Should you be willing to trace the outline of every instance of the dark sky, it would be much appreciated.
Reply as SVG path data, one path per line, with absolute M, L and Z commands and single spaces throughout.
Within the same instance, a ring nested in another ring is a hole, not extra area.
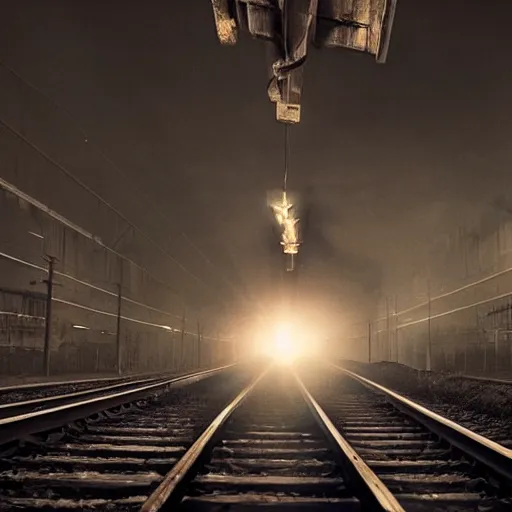
M 275 301 L 280 252 L 272 245 L 266 201 L 266 191 L 280 187 L 282 179 L 282 126 L 275 123 L 273 106 L 267 101 L 265 52 L 261 42 L 246 40 L 232 49 L 218 45 L 209 0 L 164 1 L 1 0 L 3 14 L 0 18 L 0 59 L 68 109 L 96 143 L 172 219 L 174 227 L 157 218 L 145 198 L 138 202 L 137 195 L 107 164 L 83 165 L 86 150 L 66 133 L 65 122 L 33 96 L 23 115 L 36 117 L 51 149 L 91 186 L 155 236 L 180 260 L 221 294 L 227 280 L 268 305 Z M 497 195 L 508 189 L 512 155 L 511 143 L 512 35 L 509 25 L 512 7 L 504 1 L 458 0 L 399 0 L 388 61 L 384 66 L 375 64 L 371 57 L 342 50 L 313 51 L 306 67 L 302 124 L 291 129 L 290 187 L 307 196 L 311 217 L 305 238 L 299 289 L 311 322 L 349 322 L 360 309 L 368 293 L 382 286 L 392 291 L 425 265 L 425 254 L 437 236 L 477 217 Z M 184 232 L 214 264 L 214 271 L 178 233 Z M 176 278 L 182 288 L 192 285 L 175 267 Z M 10 91 L 3 85 L 1 102 L 9 101 Z M 94 222 L 88 217 L 76 221 Z

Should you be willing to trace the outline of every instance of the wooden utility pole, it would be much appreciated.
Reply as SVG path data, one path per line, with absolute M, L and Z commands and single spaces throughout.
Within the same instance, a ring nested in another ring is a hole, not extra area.
M 390 361 L 391 359 L 391 347 L 390 326 L 390 317 L 389 302 L 389 298 L 390 297 L 386 296 L 386 333 L 387 333 L 386 337 L 387 351 L 386 349 L 387 355 L 387 360 Z
M 431 348 L 432 350 L 431 343 L 431 299 L 430 280 L 428 280 L 428 318 L 428 338 L 427 342 L 426 363 L 426 370 L 431 372 L 431 361 L 432 355 Z
M 122 366 L 121 359 L 122 361 L 121 342 L 121 321 L 122 299 L 122 287 L 120 282 L 118 285 L 117 311 L 116 336 L 116 368 L 118 375 L 122 375 Z
M 212 346 L 211 344 L 210 355 L 210 363 L 213 367 L 214 363 L 216 365 L 219 360 L 222 360 L 222 356 L 220 353 L 221 344 L 220 341 L 220 333 L 218 329 L 216 337 L 215 342 Z
M 54 267 L 56 258 L 52 256 L 47 256 L 46 258 L 48 262 L 48 279 L 44 281 L 47 285 L 46 309 L 45 320 L 44 347 L 44 375 L 49 377 L 50 371 L 51 338 L 52 322 L 52 304 L 54 280 Z
M 175 330 L 176 329 L 172 328 L 171 333 L 171 339 L 170 356 L 170 360 L 171 370 L 174 371 L 175 369 Z
M 199 319 L 197 322 L 197 368 L 201 368 L 201 329 Z
M 186 322 L 186 318 L 185 313 L 184 311 L 182 318 L 181 332 L 180 339 L 180 366 L 179 370 L 181 371 L 183 364 L 185 360 L 184 353 L 185 334 Z
M 369 321 L 368 324 L 368 363 L 371 363 L 372 355 L 372 350 L 371 345 L 372 341 L 371 338 L 371 321 Z
M 397 300 L 397 296 L 395 293 L 395 302 L 394 306 L 395 314 L 395 344 L 394 342 L 395 348 L 395 362 L 398 363 L 399 361 L 399 351 L 398 330 L 398 309 Z

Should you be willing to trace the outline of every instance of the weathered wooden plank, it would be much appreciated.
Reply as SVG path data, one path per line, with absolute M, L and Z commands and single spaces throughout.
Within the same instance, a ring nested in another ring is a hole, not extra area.
M 249 494 L 227 495 L 205 495 L 197 497 L 185 497 L 181 504 L 180 509 L 183 510 L 197 512 L 228 509 L 232 512 L 261 512 L 267 509 L 272 510 L 277 510 L 286 509 L 301 512 L 318 511 L 320 510 L 328 512 L 333 511 L 356 512 L 360 512 L 361 508 L 360 504 L 356 498 L 309 498 L 291 496 L 258 494 L 248 493 Z

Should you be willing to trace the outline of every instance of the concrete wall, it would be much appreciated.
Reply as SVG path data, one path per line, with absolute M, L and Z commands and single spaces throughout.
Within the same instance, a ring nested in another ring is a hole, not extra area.
M 382 292 L 377 314 L 372 323 L 372 344 L 373 360 L 391 360 L 422 368 L 428 367 L 428 348 L 430 344 L 431 369 L 500 375 L 512 373 L 512 293 L 512 244 L 512 217 L 505 209 L 493 207 L 485 211 L 481 217 L 434 241 L 429 256 L 429 266 L 417 269 L 415 275 L 407 282 L 394 287 L 390 284 Z M 359 333 L 359 339 L 354 338 L 351 343 L 359 346 L 359 359 L 367 359 L 367 333 Z M 394 316 L 396 295 L 399 315 Z M 389 302 L 389 321 L 386 308 L 386 295 Z M 429 305 L 429 288 L 431 300 Z M 460 289 L 455 293 L 448 293 Z
M 200 350 L 197 345 L 197 314 L 186 309 L 185 329 L 188 333 L 182 338 L 176 331 L 182 328 L 184 306 L 176 307 L 175 294 L 133 265 L 121 259 L 9 194 L 0 191 L 0 216 L 6 221 L 0 237 L 0 291 L 0 326 L 0 373 L 13 375 L 40 373 L 42 369 L 46 284 L 42 281 L 47 279 L 45 255 L 50 254 L 56 258 L 55 269 L 59 274 L 55 275 L 51 346 L 51 373 L 114 372 L 116 360 L 117 302 L 118 285 L 120 281 L 123 297 L 148 305 L 151 309 L 123 299 L 122 306 L 121 337 L 123 371 L 134 372 L 172 369 L 183 370 L 229 360 L 230 352 L 223 353 L 224 344 L 215 340 L 204 321 L 201 325 L 203 337 Z M 109 293 L 84 285 L 88 283 Z M 76 329 L 74 325 L 82 326 L 88 329 Z M 160 327 L 169 326 L 171 330 Z

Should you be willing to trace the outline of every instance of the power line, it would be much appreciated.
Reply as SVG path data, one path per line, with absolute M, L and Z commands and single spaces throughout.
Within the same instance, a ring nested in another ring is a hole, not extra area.
M 512 272 L 512 267 L 509 267 L 500 271 L 499 271 L 475 281 L 462 286 L 447 292 L 431 297 L 430 303 L 436 301 L 466 290 L 484 283 L 501 276 L 506 274 Z M 400 316 L 406 313 L 410 312 L 428 305 L 428 301 L 423 302 L 392 314 L 392 316 Z M 386 317 L 380 317 L 373 321 L 378 322 L 382 321 L 386 319 Z
M 53 301 L 106 316 L 113 317 L 117 317 L 116 313 L 109 312 L 57 297 L 52 297 Z M 48 274 L 48 269 L 41 266 L 11 255 L 6 253 L 0 252 L 1 257 Z M 55 271 L 55 274 L 74 281 L 91 288 L 117 298 L 115 293 L 79 279 L 63 272 Z M 158 313 L 182 320 L 182 317 L 167 312 L 139 302 L 123 296 L 120 298 L 125 301 Z M 135 323 L 168 330 L 168 326 L 121 315 L 121 319 Z M 8 312 L 0 311 L 0 315 L 7 315 L 44 320 L 44 317 L 40 317 L 12 312 Z M 231 341 L 226 338 L 218 338 L 205 336 L 201 338 L 219 341 Z M 185 334 L 197 337 L 197 333 L 184 331 Z M 181 329 L 174 329 L 171 327 L 172 332 L 181 332 Z
M 458 307 L 451 310 L 440 313 L 422 318 L 412 321 L 403 323 L 398 325 L 398 329 L 404 328 L 410 326 L 425 322 L 426 321 L 439 318 L 453 314 L 462 311 L 469 309 L 495 301 L 503 299 L 512 296 L 512 292 L 508 292 L 486 299 L 478 301 L 468 305 Z
M 431 302 L 437 300 L 447 297 L 481 284 L 512 271 L 512 267 L 500 271 L 458 288 L 438 295 L 431 298 Z M 401 315 L 428 304 L 428 302 L 422 303 L 404 310 L 397 313 L 397 315 Z
M 145 239 L 154 245 L 160 252 L 174 263 L 183 271 L 199 283 L 207 287 L 209 286 L 193 273 L 185 267 L 139 227 L 127 218 L 118 210 L 107 201 L 70 172 L 70 171 L 53 159 L 37 146 L 12 127 L 1 118 L 0 123 L 2 125 L 20 140 L 39 154 L 51 164 L 62 172 L 79 186 L 94 197 L 117 215 L 122 220 L 130 226 Z
M 116 298 L 117 298 L 118 294 L 88 282 L 79 279 L 69 274 L 55 270 L 54 273 L 60 277 L 65 278 L 82 285 Z M 27 261 L 0 251 L 0 257 L 23 265 L 48 274 L 48 269 L 39 265 Z M 178 319 L 182 319 L 183 317 L 159 309 L 129 298 L 130 297 L 121 296 L 122 300 L 135 305 L 142 307 L 160 314 L 166 315 Z
M 118 317 L 117 313 L 114 313 L 98 309 L 78 303 L 60 298 L 54 297 L 52 301 L 80 309 L 82 309 L 93 313 L 116 318 Z M 181 329 L 177 329 L 164 325 L 158 324 L 120 315 L 120 319 L 127 321 L 143 325 L 157 328 L 171 332 L 178 333 L 182 332 Z M 205 336 L 201 336 L 202 339 L 208 339 L 216 341 L 231 341 L 230 339 L 224 338 L 217 338 Z M 198 333 L 183 331 L 183 333 L 194 337 L 198 337 Z
M 107 251 L 137 268 L 152 279 L 169 290 L 181 301 L 181 299 L 176 291 L 168 284 L 158 279 L 146 269 L 129 258 L 116 251 L 102 242 L 100 239 L 66 218 L 51 209 L 36 199 L 27 194 L 0 177 L 0 187 L 33 206 L 70 229 L 84 237 L 92 241 Z
M 70 119 L 84 138 L 84 142 L 95 148 L 100 155 L 118 174 L 131 183 L 133 180 L 106 154 L 98 143 L 91 144 L 89 136 L 85 130 L 67 108 L 60 104 L 52 97 L 41 90 L 5 63 L 0 60 L 0 65 L 19 80 L 26 84 L 33 90 L 46 99 L 58 109 L 64 112 L 66 116 Z M 188 236 L 180 230 L 176 230 L 174 225 L 161 209 L 156 207 L 152 201 L 148 201 L 152 207 L 174 230 L 178 231 L 179 234 L 210 266 L 218 271 L 220 270 L 218 266 L 213 263 L 200 248 L 196 246 Z M 221 277 L 229 286 L 233 291 L 237 291 L 235 286 L 220 272 Z M 151 199 L 147 192 L 143 192 L 146 198 Z M 137 193 L 137 197 L 139 197 L 140 190 L 136 189 Z M 248 300 L 244 293 L 240 294 L 247 300 Z M 132 188 L 137 186 L 132 184 Z
M 93 313 L 100 314 L 106 316 L 117 318 L 118 314 L 98 309 L 78 303 L 60 298 L 55 297 L 51 299 L 55 302 L 67 305 L 88 311 Z M 121 315 L 120 318 L 124 320 L 148 326 L 165 329 L 169 326 L 165 326 L 158 324 L 149 322 Z
M 8 311 L 0 311 L 0 316 L 14 317 L 19 318 L 24 318 L 31 319 L 44 322 L 45 321 L 45 317 L 30 315 Z
M 53 301 L 106 316 L 117 317 L 116 313 L 109 312 L 81 304 L 76 302 L 54 297 Z M 13 261 L 47 273 L 49 271 L 45 268 L 5 253 L 0 252 L 0 256 Z M 118 296 L 114 293 L 78 279 L 73 276 L 55 270 L 55 274 L 75 281 L 100 291 L 117 297 Z M 123 300 L 165 315 L 171 316 L 177 319 L 183 318 L 172 314 L 145 304 L 138 302 L 126 297 L 121 297 Z M 169 330 L 168 326 L 145 321 L 138 319 L 121 315 L 121 319 L 144 325 L 160 328 L 165 330 Z M 31 315 L 27 315 L 11 312 L 0 311 L 0 315 L 5 315 L 42 320 L 45 318 Z M 231 341 L 231 338 L 219 338 L 201 335 L 202 338 L 217 341 Z M 186 334 L 197 337 L 197 332 L 182 331 Z M 169 328 L 173 332 L 181 332 L 181 329 L 177 329 Z

